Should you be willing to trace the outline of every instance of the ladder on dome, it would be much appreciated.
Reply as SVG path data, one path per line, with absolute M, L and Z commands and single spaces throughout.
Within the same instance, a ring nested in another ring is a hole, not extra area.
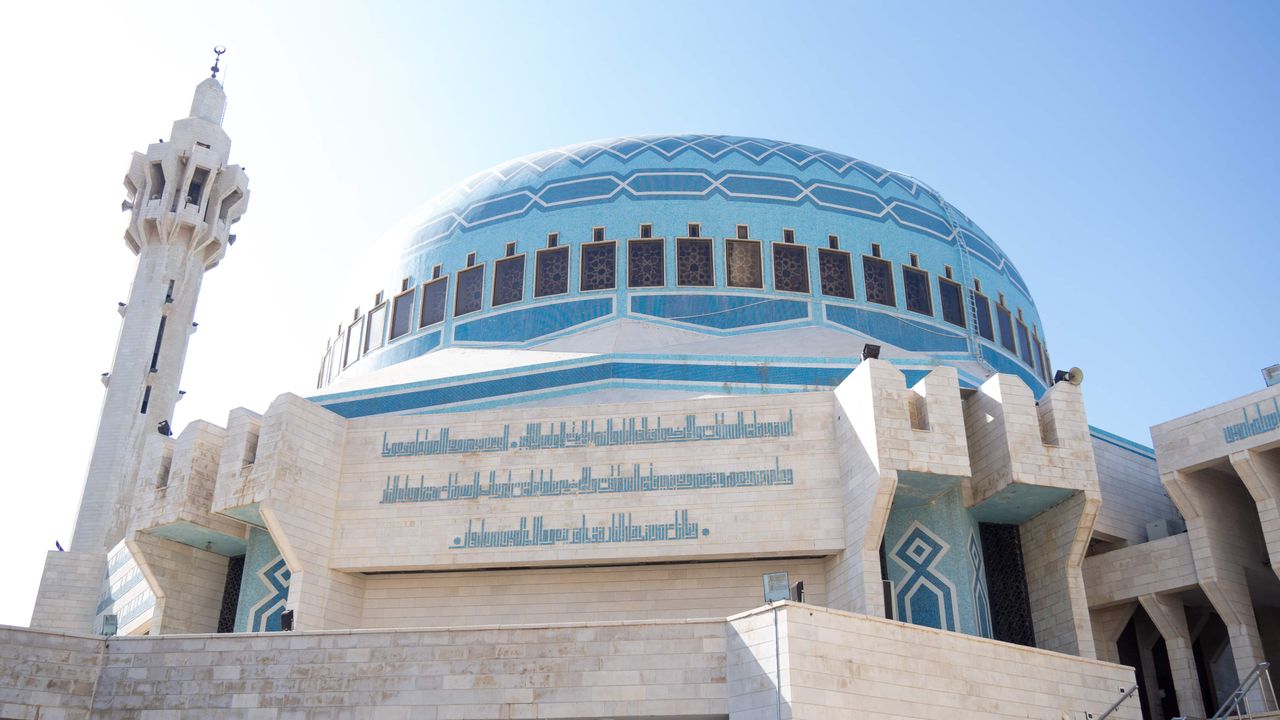
M 944 211 L 947 223 L 955 238 L 960 258 L 959 264 L 961 292 L 961 301 L 965 304 L 967 320 L 965 331 L 968 352 L 984 368 L 992 374 L 998 372 L 983 356 L 977 333 L 977 322 L 978 316 L 972 270 L 970 253 L 953 208 L 938 191 L 913 176 L 903 173 L 896 173 L 908 178 L 929 193 Z

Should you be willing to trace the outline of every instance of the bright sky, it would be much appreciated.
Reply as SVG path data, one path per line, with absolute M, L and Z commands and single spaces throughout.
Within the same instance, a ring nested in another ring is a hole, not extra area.
M 135 260 L 123 243 L 122 182 L 132 152 L 167 134 L 222 43 L 233 160 L 249 170 L 252 197 L 234 249 L 206 279 L 174 427 L 202 418 L 221 425 L 236 405 L 263 411 L 277 394 L 312 384 L 326 337 L 367 287 L 340 292 L 367 249 L 416 205 L 475 171 L 533 151 L 601 137 L 658 132 L 700 132 L 763 136 L 831 149 L 921 177 L 982 226 L 1013 258 L 1036 298 L 1056 365 L 1085 367 L 1089 419 L 1103 428 L 1149 444 L 1148 426 L 1263 387 L 1259 369 L 1280 360 L 1276 299 L 1280 246 L 1268 219 L 1280 203 L 1279 47 L 1280 3 L 1081 2 L 1061 3 L 497 3 L 181 3 L 21 3 L 6 9 L 0 37 L 1 208 L 8 261 L 0 263 L 0 300 L 12 311 L 0 371 L 8 379 L 2 447 L 8 474 L 0 487 L 1 623 L 27 625 L 46 551 L 70 536 L 119 323 L 115 303 L 127 297 Z

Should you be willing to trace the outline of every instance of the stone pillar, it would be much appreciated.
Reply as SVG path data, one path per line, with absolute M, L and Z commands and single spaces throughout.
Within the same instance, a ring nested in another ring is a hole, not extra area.
M 1088 543 L 1088 532 L 1092 527 L 1100 501 L 1095 491 L 1091 496 L 1081 492 L 1043 512 L 1019 526 L 1025 566 L 1026 580 L 1037 647 L 1093 659 L 1095 652 L 1082 567 Z
M 968 480 L 970 470 L 957 372 L 951 367 L 940 367 L 908 389 L 904 375 L 891 364 L 880 360 L 865 360 L 835 390 L 836 439 L 839 443 L 847 548 L 827 563 L 830 607 L 877 616 L 885 614 L 879 551 L 901 471 Z
M 1271 568 L 1280 577 L 1280 450 L 1262 451 L 1246 450 L 1229 454 L 1229 460 L 1256 504 Z
M 220 555 L 146 533 L 138 533 L 125 542 L 156 597 L 156 607 L 152 617 L 151 635 L 213 633 L 217 631 L 226 578 L 228 559 Z
M 968 501 L 979 521 L 989 514 L 1019 525 L 1035 636 L 1038 647 L 1092 658 L 1096 654 L 1083 578 L 1083 562 L 1101 502 L 1089 428 L 1079 387 L 1058 382 L 1037 403 L 1030 389 L 1016 377 L 996 374 L 965 400 L 964 411 L 972 469 L 971 493 Z M 1039 503 L 1026 503 L 1026 496 L 1046 498 Z
M 1189 718 L 1202 718 L 1206 716 L 1185 611 L 1181 598 L 1176 595 L 1163 593 L 1142 595 L 1138 600 L 1165 641 L 1175 690 L 1180 711 L 1183 716 Z
M 1265 658 L 1245 572 L 1245 564 L 1260 561 L 1262 551 L 1255 538 L 1260 534 L 1255 504 L 1234 476 L 1214 470 L 1204 470 L 1196 472 L 1172 471 L 1162 474 L 1162 481 L 1187 523 L 1187 533 L 1192 546 L 1201 587 L 1227 627 L 1237 674 L 1237 681 L 1241 681 Z M 1249 702 L 1255 708 L 1262 707 L 1263 699 L 1260 687 L 1249 694 Z
M 1120 662 L 1117 644 L 1119 638 L 1130 621 L 1138 604 L 1134 602 L 1130 602 L 1105 608 L 1092 609 L 1090 614 L 1096 652 L 1098 659 L 1115 663 Z

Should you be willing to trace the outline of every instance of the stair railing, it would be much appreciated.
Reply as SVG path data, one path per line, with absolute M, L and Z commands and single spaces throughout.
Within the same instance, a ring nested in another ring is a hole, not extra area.
M 1114 712 L 1130 697 L 1137 691 L 1139 686 L 1135 684 L 1127 690 L 1121 688 L 1122 695 L 1108 708 L 1099 715 L 1095 715 L 1086 711 L 1085 715 L 1086 720 L 1105 720 Z
M 1255 687 L 1259 687 L 1262 693 L 1263 707 L 1257 711 L 1262 712 L 1280 708 L 1269 673 L 1270 662 L 1263 661 L 1257 664 L 1233 692 L 1228 697 L 1214 715 L 1208 720 L 1221 720 L 1231 717 L 1252 717 L 1253 711 L 1248 700 L 1248 695 Z M 1189 720 L 1184 716 L 1172 720 Z M 1244 714 L 1240 712 L 1243 705 Z

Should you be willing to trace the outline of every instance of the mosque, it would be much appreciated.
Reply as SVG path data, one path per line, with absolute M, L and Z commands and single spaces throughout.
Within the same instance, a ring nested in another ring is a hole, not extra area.
M 127 246 L 138 258 L 71 546 L 49 554 L 30 628 L 0 628 L 0 716 L 24 718 L 331 717 L 520 718 L 1207 718 L 1222 706 L 1263 717 L 1277 707 L 1266 664 L 1280 652 L 1280 385 L 1153 427 L 1154 449 L 1088 424 L 1079 369 L 1057 369 L 1032 293 L 1008 254 L 963 213 L 921 180 L 838 153 L 776 140 L 719 135 L 625 136 L 536 153 L 469 177 L 410 217 L 397 252 L 323 340 L 313 393 L 170 429 L 202 276 L 226 257 L 249 199 L 248 176 L 230 161 L 222 85 L 213 77 L 198 85 L 189 115 L 175 122 L 170 138 L 134 154 L 126 176 Z

